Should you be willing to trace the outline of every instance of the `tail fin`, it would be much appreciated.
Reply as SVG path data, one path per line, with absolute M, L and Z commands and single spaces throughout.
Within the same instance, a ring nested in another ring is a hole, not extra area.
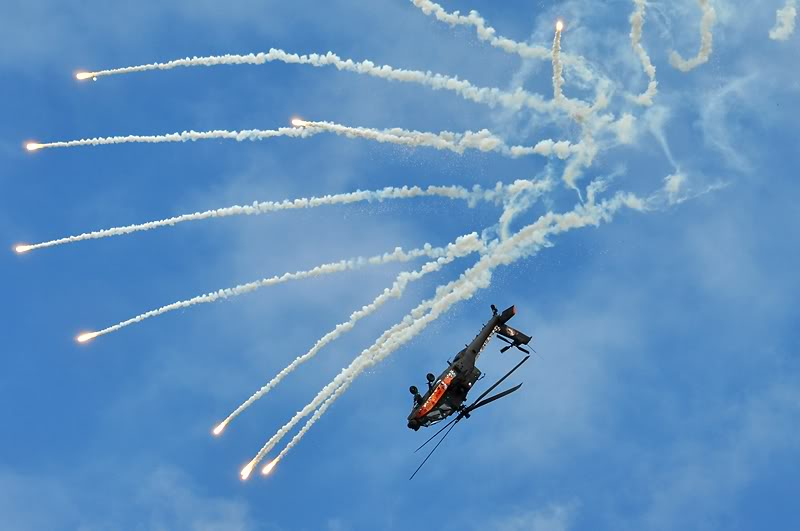
M 531 337 L 505 324 L 502 325 L 499 325 L 498 335 L 512 341 L 515 346 L 520 345 L 527 345 L 531 341 Z

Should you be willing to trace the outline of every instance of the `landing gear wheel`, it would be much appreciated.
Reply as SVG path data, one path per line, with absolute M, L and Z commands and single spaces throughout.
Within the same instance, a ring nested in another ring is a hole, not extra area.
M 419 391 L 418 390 L 416 386 L 411 386 L 409 389 L 410 393 L 413 395 L 417 395 Z
M 435 379 L 435 375 L 431 373 L 426 374 L 426 378 L 429 383 L 433 383 Z

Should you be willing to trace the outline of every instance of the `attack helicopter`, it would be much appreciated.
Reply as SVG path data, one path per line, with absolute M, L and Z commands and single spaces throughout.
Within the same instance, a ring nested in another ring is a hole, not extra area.
M 522 384 L 518 385 L 487 398 L 489 394 L 524 363 L 530 358 L 530 352 L 525 347 L 530 342 L 531 337 L 511 327 L 506 323 L 517 313 L 514 305 L 500 313 L 495 306 L 491 304 L 492 316 L 472 342 L 459 352 L 437 379 L 431 372 L 426 375 L 428 391 L 422 396 L 417 387 L 411 385 L 409 389 L 414 398 L 412 410 L 407 419 L 409 428 L 415 431 L 438 423 L 454 414 L 458 414 L 416 450 L 425 446 L 443 431 L 448 430 L 411 477 L 412 479 L 455 425 L 464 418 L 469 418 L 472 412 L 481 407 L 506 396 L 518 390 Z M 481 377 L 481 372 L 476 366 L 477 359 L 494 336 L 508 344 L 500 352 L 505 352 L 512 348 L 516 348 L 528 355 L 483 393 L 472 404 L 465 406 L 467 396 L 472 387 Z

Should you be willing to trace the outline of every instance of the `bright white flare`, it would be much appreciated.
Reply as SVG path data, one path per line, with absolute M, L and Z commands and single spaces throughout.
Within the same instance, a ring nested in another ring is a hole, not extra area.
M 279 460 L 280 459 L 276 458 L 265 465 L 262 470 L 262 474 L 264 475 L 268 475 L 274 468 L 277 464 Z
M 31 142 L 26 144 L 26 149 L 29 151 L 34 151 L 42 148 L 43 146 L 42 144 L 33 142 Z
M 15 248 L 15 252 L 19 254 L 21 254 L 27 252 L 31 250 L 32 246 L 28 245 L 17 245 Z
M 556 31 L 560 32 L 563 30 L 564 26 L 563 22 L 560 20 L 558 20 L 556 24 Z
M 95 338 L 99 335 L 101 335 L 97 332 L 92 332 L 88 333 L 84 333 L 77 336 L 76 340 L 80 343 L 85 343 Z
M 255 460 L 250 462 L 241 470 L 240 475 L 242 480 L 247 480 L 251 474 L 256 464 Z
M 215 436 L 219 436 L 223 431 L 228 423 L 225 421 L 223 421 L 213 429 L 213 433 Z
M 75 76 L 77 80 L 84 80 L 89 79 L 95 77 L 95 74 L 90 72 L 76 72 Z
M 308 122 L 304 120 L 297 118 L 295 118 L 291 120 L 291 124 L 296 127 L 302 127 L 308 125 Z

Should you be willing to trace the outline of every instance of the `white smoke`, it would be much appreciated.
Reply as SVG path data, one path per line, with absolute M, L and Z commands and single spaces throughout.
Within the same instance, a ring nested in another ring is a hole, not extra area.
M 330 403 L 347 389 L 358 375 L 368 368 L 377 364 L 418 334 L 456 303 L 472 297 L 477 290 L 489 287 L 493 270 L 502 265 L 508 265 L 533 254 L 548 243 L 549 236 L 589 225 L 597 225 L 601 222 L 610 220 L 614 212 L 624 206 L 640 210 L 644 208 L 643 202 L 631 194 L 618 194 L 611 200 L 598 204 L 579 205 L 575 210 L 562 214 L 547 213 L 534 223 L 520 230 L 510 238 L 495 245 L 472 267 L 463 273 L 458 279 L 439 289 L 434 297 L 422 303 L 400 322 L 385 332 L 372 346 L 365 350 L 331 382 L 322 389 L 318 395 L 277 432 L 262 448 L 248 466 L 255 467 L 264 457 L 301 419 L 309 415 L 330 398 Z
M 636 119 L 633 115 L 626 113 L 615 122 L 610 125 L 616 135 L 618 141 L 622 144 L 631 144 L 633 141 L 637 133 L 636 124 Z
M 656 68 L 652 63 L 649 56 L 641 43 L 646 7 L 646 0 L 634 0 L 635 8 L 630 17 L 631 28 L 630 37 L 632 46 L 642 65 L 643 69 L 649 80 L 648 86 L 645 92 L 634 97 L 634 101 L 640 105 L 649 106 L 653 105 L 653 99 L 657 93 Z
M 416 271 L 400 273 L 391 287 L 386 289 L 369 304 L 352 313 L 348 321 L 339 324 L 315 343 L 309 351 L 298 357 L 238 407 L 220 424 L 215 432 L 219 434 L 230 422 L 281 382 L 287 376 L 302 364 L 310 360 L 325 346 L 352 329 L 359 320 L 373 313 L 382 306 L 391 298 L 399 298 L 404 292 L 408 284 L 438 270 L 458 258 L 483 250 L 485 246 L 476 233 L 459 237 L 454 243 L 447 246 L 444 255 L 425 264 Z
M 478 12 L 473 10 L 466 17 L 458 12 L 448 13 L 439 4 L 426 0 L 411 0 L 414 5 L 427 15 L 433 15 L 439 20 L 453 26 L 459 25 L 475 27 L 479 39 L 508 53 L 516 54 L 525 59 L 534 59 L 547 60 L 551 59 L 551 51 L 543 46 L 535 46 L 521 43 L 505 37 L 499 36 L 494 28 L 488 25 Z M 584 81 L 589 82 L 596 80 L 596 76 L 587 65 L 583 57 L 564 54 L 562 58 L 564 63 L 573 68 L 576 74 Z
M 498 152 L 511 157 L 517 157 L 533 154 L 549 156 L 548 152 L 525 146 L 508 146 L 502 139 L 486 129 L 461 133 L 446 131 L 435 133 L 408 130 L 399 128 L 394 128 L 381 130 L 362 127 L 352 127 L 330 122 L 320 121 L 298 121 L 302 124 L 306 124 L 313 129 L 319 129 L 354 138 L 362 138 L 377 141 L 383 143 L 391 143 L 413 147 L 424 146 L 431 147 L 441 150 L 448 150 L 462 155 L 466 149 L 473 149 L 485 152 Z M 542 142 L 553 142 L 551 139 Z
M 240 215 L 257 215 L 286 210 L 305 209 L 331 205 L 341 205 L 359 202 L 381 202 L 385 200 L 408 199 L 423 197 L 439 197 L 466 201 L 470 207 L 474 207 L 479 201 L 498 203 L 508 196 L 511 187 L 519 188 L 520 183 L 531 183 L 531 181 L 520 180 L 508 185 L 498 182 L 494 188 L 485 189 L 476 184 L 471 190 L 460 186 L 430 186 L 423 188 L 417 186 L 389 187 L 374 191 L 360 191 L 315 197 L 278 201 L 255 202 L 250 205 L 237 205 L 176 216 L 164 219 L 137 224 L 108 228 L 24 246 L 24 252 L 89 240 L 118 236 L 170 226 L 186 222 Z
M 309 128 L 283 127 L 276 130 L 248 130 L 236 131 L 218 130 L 202 132 L 186 131 L 160 135 L 132 135 L 90 138 L 85 139 L 34 144 L 36 150 L 50 148 L 68 148 L 82 146 L 93 146 L 132 143 L 170 143 L 214 139 L 230 139 L 240 142 L 248 140 L 252 141 L 278 137 L 284 137 L 305 138 L 320 133 L 322 129 Z
M 343 59 L 334 53 L 298 55 L 278 49 L 272 48 L 267 52 L 197 57 L 174 60 L 162 63 L 154 63 L 103 70 L 90 73 L 91 76 L 100 77 L 156 70 L 168 70 L 180 67 L 188 67 L 249 64 L 260 65 L 276 61 L 292 64 L 310 65 L 316 67 L 333 66 L 338 69 L 388 80 L 420 84 L 436 90 L 445 90 L 454 92 L 467 100 L 494 106 L 498 105 L 517 110 L 524 108 L 528 108 L 541 112 L 550 112 L 552 108 L 541 96 L 519 89 L 511 93 L 495 88 L 477 87 L 468 81 L 442 74 L 412 70 L 397 69 L 388 65 L 379 66 L 368 60 L 358 62 L 350 59 Z
M 554 99 L 557 101 L 563 99 L 562 89 L 564 81 L 562 74 L 562 68 L 560 56 L 561 40 L 561 34 L 560 23 L 556 30 L 553 43 L 551 61 L 552 59 Z
M 406 262 L 424 256 L 435 257 L 442 256 L 446 251 L 441 248 L 435 248 L 427 244 L 422 248 L 404 251 L 399 246 L 392 252 L 367 258 L 361 257 L 323 264 L 309 270 L 290 272 L 229 288 L 222 289 L 185 300 L 175 302 L 141 314 L 104 329 L 86 334 L 91 338 L 102 336 L 143 321 L 173 311 L 242 295 L 264 287 L 291 281 L 298 280 L 361 268 L 368 265 L 378 265 L 393 262 Z
M 787 0 L 784 7 L 776 11 L 776 22 L 774 27 L 770 30 L 769 35 L 770 39 L 777 40 L 786 40 L 791 36 L 794 31 L 797 12 L 797 5 L 796 0 Z
M 707 62 L 711 55 L 713 38 L 712 29 L 716 19 L 716 14 L 710 0 L 697 0 L 702 11 L 702 16 L 700 26 L 701 43 L 697 55 L 693 58 L 687 60 L 682 58 L 675 50 L 670 55 L 670 62 L 672 66 L 684 72 L 688 72 L 698 66 Z
M 498 222 L 500 238 L 504 240 L 508 238 L 510 225 L 517 216 L 527 210 L 544 194 L 552 190 L 553 181 L 548 178 L 539 181 L 532 186 L 524 187 L 518 187 L 509 191 L 509 195 L 505 202 L 503 211 Z

